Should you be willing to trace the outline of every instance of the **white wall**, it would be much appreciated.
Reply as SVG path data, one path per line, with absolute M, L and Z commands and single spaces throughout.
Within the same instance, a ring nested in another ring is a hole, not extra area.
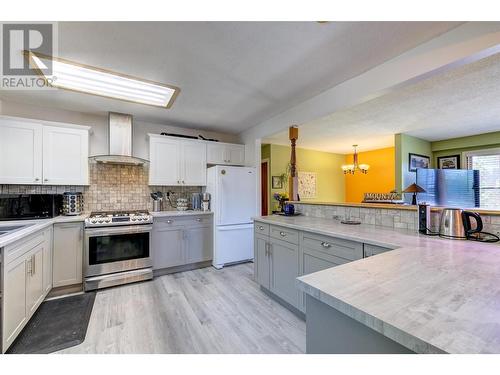
M 4 115 L 49 121 L 69 123 L 88 126 L 92 127 L 90 139 L 90 156 L 107 154 L 108 150 L 107 130 L 108 116 L 104 113 L 99 115 L 46 107 L 16 102 L 10 102 L 2 101 L 0 104 L 0 114 Z M 147 134 L 152 133 L 158 134 L 165 132 L 187 135 L 197 135 L 202 134 L 204 137 L 218 139 L 223 142 L 238 143 L 240 136 L 214 132 L 183 128 L 165 124 L 154 124 L 134 119 L 133 154 L 138 157 L 149 159 L 149 146 Z

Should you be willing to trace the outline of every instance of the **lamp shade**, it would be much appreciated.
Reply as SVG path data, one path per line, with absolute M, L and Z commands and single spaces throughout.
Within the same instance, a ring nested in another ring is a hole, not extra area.
M 422 193 L 426 192 L 425 189 L 424 189 L 415 183 L 414 183 L 410 185 L 404 190 L 403 189 L 403 193 Z

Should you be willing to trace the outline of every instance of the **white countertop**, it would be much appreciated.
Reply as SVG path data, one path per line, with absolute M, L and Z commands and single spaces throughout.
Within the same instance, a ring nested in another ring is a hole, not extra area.
M 397 249 L 298 278 L 298 284 L 303 291 L 395 341 L 418 353 L 500 353 L 500 247 L 496 244 L 486 244 L 469 241 L 449 240 L 420 235 L 407 231 L 369 225 L 342 225 L 338 221 L 301 216 L 295 217 L 270 216 L 258 218 L 254 220 L 288 227 Z
M 187 210 L 185 211 L 168 211 L 150 212 L 150 214 L 154 217 L 163 217 L 182 216 L 205 215 L 211 215 L 214 213 L 210 211 L 201 211 Z
M 45 219 L 25 220 L 0 221 L 0 229 L 6 226 L 25 225 L 26 227 L 22 229 L 18 230 L 6 235 L 0 236 L 0 249 L 16 241 L 21 239 L 26 236 L 29 235 L 56 223 L 75 222 L 82 222 L 88 217 L 88 213 L 79 215 L 75 216 L 63 216 L 61 215 L 54 218 Z

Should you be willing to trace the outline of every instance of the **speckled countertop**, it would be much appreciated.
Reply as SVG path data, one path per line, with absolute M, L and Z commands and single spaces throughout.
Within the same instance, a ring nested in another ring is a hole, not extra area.
M 28 220 L 6 221 L 0 221 L 0 231 L 3 227 L 7 227 L 21 225 L 25 226 L 24 228 L 14 231 L 11 233 L 6 235 L 0 236 L 0 249 L 28 235 L 29 235 L 56 223 L 75 222 L 82 222 L 88 217 L 88 213 L 83 214 L 75 216 L 63 216 L 61 215 L 54 218 L 46 219 Z
M 154 217 L 164 217 L 179 216 L 183 216 L 204 215 L 211 215 L 214 213 L 210 211 L 203 211 L 187 210 L 185 211 L 168 211 L 150 212 L 150 214 Z
M 429 237 L 406 231 L 368 225 L 348 226 L 332 220 L 307 217 L 292 217 L 269 216 L 254 219 L 263 222 L 383 246 L 397 249 L 298 278 L 298 285 L 303 291 L 417 353 L 500 353 L 500 246 L 493 244 L 485 244 L 469 241 L 458 241 Z

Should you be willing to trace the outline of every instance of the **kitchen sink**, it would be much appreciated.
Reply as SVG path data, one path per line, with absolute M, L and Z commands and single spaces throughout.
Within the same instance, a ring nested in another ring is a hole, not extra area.
M 29 226 L 34 225 L 32 224 L 29 224 L 25 225 L 17 225 L 1 226 L 0 224 L 0 237 L 4 235 L 10 234 L 16 231 L 20 230 Z

